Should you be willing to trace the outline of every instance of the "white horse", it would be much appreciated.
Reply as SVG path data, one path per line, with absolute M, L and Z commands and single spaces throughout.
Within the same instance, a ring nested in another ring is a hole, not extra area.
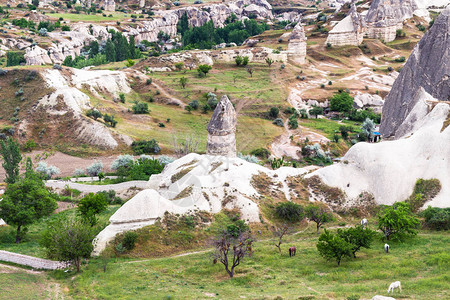
M 361 220 L 361 226 L 366 227 L 368 226 L 368 222 L 366 218 L 365 218 Z
M 397 288 L 401 293 L 401 283 L 400 281 L 396 281 L 396 282 L 391 283 L 388 289 L 388 294 L 390 294 L 391 290 L 393 294 L 395 288 Z
M 384 249 L 386 253 L 389 253 L 389 245 L 387 243 L 384 245 Z

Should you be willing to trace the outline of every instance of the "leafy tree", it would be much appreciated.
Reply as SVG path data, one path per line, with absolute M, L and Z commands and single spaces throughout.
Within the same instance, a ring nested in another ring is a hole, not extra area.
M 185 88 L 187 84 L 188 80 L 187 78 L 183 76 L 183 77 L 180 78 L 180 83 L 183 89 L 185 89 Z
M 271 65 L 275 62 L 270 58 L 266 58 L 265 62 L 266 62 L 269 67 L 271 67 Z
M 48 223 L 47 227 L 42 234 L 41 245 L 46 248 L 46 251 L 49 258 L 53 258 L 62 261 L 70 261 L 76 266 L 77 272 L 80 272 L 81 262 L 81 258 L 89 258 L 93 250 L 93 244 L 92 242 L 95 236 L 92 228 L 88 222 L 74 216 L 70 216 L 68 217 L 60 217 Z
M 336 94 L 330 99 L 330 107 L 332 111 L 344 112 L 348 112 L 352 109 L 353 105 L 353 99 L 349 94 L 345 92 L 340 92 L 342 93 Z
M 352 127 L 350 126 L 341 126 L 340 125 L 339 130 L 343 139 L 345 140 L 349 139 L 348 138 L 349 133 L 348 135 L 349 130 L 350 132 L 352 131 Z
M 369 138 L 373 136 L 373 133 L 375 129 L 375 125 L 373 121 L 371 119 L 367 118 L 366 119 L 362 125 L 361 128 L 362 133 Z
M 240 55 L 236 56 L 235 61 L 236 65 L 239 66 L 242 64 L 243 60 L 242 56 L 238 56 Z
M 96 215 L 106 210 L 107 206 L 108 206 L 108 202 L 104 194 L 100 193 L 96 194 L 90 193 L 80 200 L 78 204 L 78 211 L 83 218 L 87 221 L 93 226 L 97 223 Z
M 213 263 L 217 263 L 218 261 L 224 265 L 226 271 L 231 278 L 233 278 L 235 269 L 243 260 L 245 256 L 250 256 L 252 253 L 252 245 L 253 241 L 248 232 L 241 233 L 237 238 L 231 235 L 224 231 L 213 243 L 215 250 Z
M 0 143 L 0 153 L 2 157 L 3 161 L 2 165 L 6 173 L 6 183 L 14 183 L 19 177 L 19 164 L 22 159 L 19 144 L 10 137 L 8 137 L 6 142 L 2 140 Z
M 92 41 L 89 46 L 89 57 L 92 58 L 99 53 L 99 45 L 97 41 Z
M 353 245 L 348 242 L 343 238 L 330 232 L 325 229 L 324 232 L 320 235 L 319 240 L 316 246 L 321 256 L 328 260 L 336 260 L 339 267 L 342 259 L 346 256 L 351 257 L 352 253 Z
M 181 36 L 184 36 L 184 34 L 188 29 L 189 31 L 189 25 L 188 18 L 186 10 L 180 18 L 177 25 L 177 32 L 181 34 Z
M 26 53 L 19 51 L 7 51 L 6 55 L 7 57 L 7 65 L 5 66 L 16 66 L 22 63 L 25 63 L 26 61 L 24 57 L 24 54 Z
M 248 56 L 244 56 L 242 60 L 242 64 L 243 66 L 247 66 L 249 62 L 249 57 Z
M 198 68 L 198 73 L 203 75 L 199 76 L 202 77 L 203 77 L 207 75 L 207 73 L 213 68 L 210 66 L 205 64 L 203 65 L 199 65 Z
M 17 226 L 16 235 L 16 243 L 20 243 L 26 231 L 26 227 L 41 218 L 50 215 L 57 207 L 57 203 L 51 196 L 48 190 L 46 189 L 42 180 L 36 178 L 35 176 L 21 178 L 16 182 L 8 185 L 2 201 L 0 201 L 0 218 L 4 219 L 7 224 Z
M 288 123 L 289 127 L 292 129 L 296 129 L 298 128 L 298 124 L 297 117 L 294 115 L 293 115 L 289 118 Z
M 39 6 L 39 0 L 32 0 L 32 6 L 33 4 L 36 8 L 37 7 Z
M 319 230 L 322 225 L 333 220 L 333 216 L 332 216 L 331 212 L 328 211 L 321 207 L 316 206 L 312 205 L 310 205 L 305 208 L 306 216 L 310 221 L 312 221 L 316 223 L 317 234 L 319 234 Z
M 278 117 L 279 113 L 279 109 L 276 107 L 271 107 L 269 111 L 269 116 L 275 119 L 276 118 Z
M 356 258 L 356 252 L 363 248 L 369 249 L 375 235 L 375 232 L 371 230 L 360 225 L 343 230 L 338 228 L 337 234 L 347 242 L 351 244 L 352 248 L 351 250 L 354 258 Z
M 108 40 L 106 43 L 104 51 L 106 56 L 106 60 L 110 62 L 115 62 L 116 60 L 116 52 L 114 43 L 109 39 Z
M 313 108 L 309 110 L 309 114 L 312 115 L 313 115 L 317 118 L 318 115 L 322 115 L 323 113 L 323 108 L 316 106 L 313 107 Z
M 72 67 L 73 65 L 73 57 L 71 55 L 67 55 L 69 56 L 66 56 L 63 62 L 64 67 L 65 66 Z
M 378 228 L 382 231 L 388 241 L 393 237 L 400 239 L 407 235 L 416 235 L 417 233 L 416 229 L 419 224 L 418 220 L 411 211 L 409 203 L 402 202 L 398 202 L 391 206 L 386 206 L 377 214 L 378 218 Z
M 118 122 L 119 121 L 115 120 L 115 116 L 113 115 L 105 114 L 104 113 L 103 118 L 105 122 L 105 123 L 109 124 L 112 128 L 115 128 Z
M 292 223 L 297 222 L 299 222 L 304 219 L 304 212 L 302 206 L 292 202 L 283 202 L 279 204 L 278 204 L 275 209 L 276 214 L 279 218 Z
M 250 67 L 247 67 L 246 70 L 250 75 L 252 78 L 254 71 L 254 69 Z

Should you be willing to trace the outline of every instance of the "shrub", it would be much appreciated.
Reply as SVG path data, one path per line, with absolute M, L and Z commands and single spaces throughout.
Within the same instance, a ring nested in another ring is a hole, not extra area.
M 175 162 L 175 159 L 171 157 L 165 156 L 160 156 L 158 159 L 158 160 L 161 164 L 166 165 L 173 162 L 174 160 Z
M 107 206 L 108 206 L 108 202 L 104 194 L 100 193 L 96 194 L 90 193 L 80 200 L 78 204 L 78 210 L 79 214 L 91 224 L 91 226 L 96 225 L 97 221 L 96 215 L 106 210 Z
M 296 115 L 294 115 L 289 118 L 288 124 L 291 129 L 296 129 L 298 128 L 298 124 L 297 117 L 294 116 Z
M 90 166 L 86 168 L 86 174 L 90 176 L 97 176 L 103 169 L 103 165 L 101 161 L 94 160 L 96 161 Z
M 255 156 L 251 155 L 243 155 L 242 153 L 238 153 L 238 157 L 248 162 L 257 164 L 259 163 L 259 159 Z
M 119 96 L 120 102 L 125 103 L 125 95 L 122 93 L 120 93 Z
M 188 104 L 190 105 L 189 106 L 193 108 L 191 109 L 197 110 L 199 106 L 199 104 L 198 100 L 194 100 Z
M 242 56 L 238 56 L 240 55 L 236 56 L 235 61 L 236 65 L 239 66 L 242 64 L 243 60 Z
M 74 176 L 78 177 L 80 176 L 84 176 L 85 174 L 84 170 L 82 169 L 75 169 L 74 174 Z
M 284 126 L 284 123 L 282 119 L 280 118 L 278 118 L 276 119 L 272 122 L 275 126 L 276 125 L 282 127 Z
M 269 111 L 269 116 L 275 119 L 276 118 L 278 118 L 279 113 L 279 109 L 276 107 L 271 107 Z
M 134 66 L 135 62 L 131 59 L 127 59 L 126 66 L 129 67 L 130 67 Z
M 138 234 L 136 232 L 132 231 L 127 231 L 124 235 L 122 241 L 122 245 L 126 250 L 130 251 L 134 249 L 135 248 L 135 244 L 138 238 Z
M 401 63 L 406 61 L 406 59 L 403 55 L 402 57 L 397 58 L 396 57 L 394 61 L 397 62 Z
M 175 66 L 177 70 L 182 70 L 184 66 L 184 63 L 182 62 L 177 62 L 179 63 L 175 63 L 175 65 L 173 66 Z
M 436 230 L 449 230 L 450 228 L 450 208 L 441 208 L 433 207 L 429 206 L 428 208 L 423 211 L 420 215 L 424 217 L 425 219 L 425 224 L 428 228 Z
M 149 111 L 148 104 L 144 102 L 136 102 L 132 107 L 132 109 L 134 114 L 145 114 L 149 113 Z
M 148 85 L 152 84 L 152 78 L 150 78 L 146 80 L 146 84 Z
M 134 160 L 133 156 L 129 155 L 120 155 L 116 160 L 115 159 L 111 165 L 111 169 L 113 170 L 117 170 L 121 167 L 127 167 L 131 165 L 134 161 Z
M 92 119 L 97 120 L 98 118 L 102 118 L 103 115 L 96 109 L 91 109 L 85 114 L 89 117 L 94 118 Z
M 264 148 L 257 148 L 259 149 L 252 150 L 250 153 L 250 154 L 263 159 L 267 159 L 270 155 L 270 151 Z
M 207 73 L 213 68 L 210 66 L 205 64 L 203 65 L 199 65 L 197 70 L 199 74 L 199 77 L 203 77 L 207 75 Z
M 50 179 L 53 175 L 60 174 L 60 170 L 57 167 L 53 166 L 47 166 L 47 163 L 40 161 L 36 169 L 36 172 L 41 173 L 46 180 Z
M 298 222 L 299 222 L 304 219 L 305 215 L 302 207 L 299 205 L 295 203 L 291 202 L 282 202 L 276 206 L 275 211 L 277 217 L 285 221 L 293 223 Z
M 160 153 L 161 149 L 156 140 L 152 139 L 153 140 L 145 141 L 134 141 L 131 146 L 131 147 L 133 151 L 136 155 L 145 154 L 155 154 Z
M 7 59 L 7 65 L 5 66 L 16 66 L 26 62 L 25 58 L 24 57 L 25 52 L 13 51 L 9 51 L 6 53 Z
M 249 57 L 248 56 L 244 56 L 242 61 L 242 65 L 244 66 L 248 65 L 249 61 Z
M 63 25 L 61 28 L 62 31 L 70 31 L 70 27 L 67 25 Z

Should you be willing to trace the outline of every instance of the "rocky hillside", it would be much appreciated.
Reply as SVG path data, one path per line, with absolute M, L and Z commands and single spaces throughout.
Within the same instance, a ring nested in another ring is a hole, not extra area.
M 400 126 L 413 110 L 416 112 L 416 119 L 419 119 L 429 112 L 428 106 L 433 104 L 433 102 L 420 102 L 421 98 L 419 94 L 423 90 L 439 101 L 450 101 L 450 35 L 450 8 L 448 8 L 437 18 L 433 26 L 425 35 L 414 50 L 393 86 L 391 91 L 385 100 L 385 105 L 383 108 L 383 118 L 381 126 L 381 132 L 385 137 L 394 136 L 399 137 L 406 132 L 408 128 L 404 128 L 399 132 L 397 132 Z M 426 100 L 434 100 L 430 98 Z

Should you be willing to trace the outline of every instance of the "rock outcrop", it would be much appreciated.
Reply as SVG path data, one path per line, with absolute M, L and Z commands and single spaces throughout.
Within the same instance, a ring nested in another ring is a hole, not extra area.
M 413 17 L 413 13 L 418 7 L 414 0 L 373 0 L 366 17 L 367 29 L 366 33 L 369 38 L 375 38 L 389 42 L 394 40 L 396 36 L 396 30 L 403 28 L 403 20 Z
M 102 6 L 106 12 L 107 11 L 114 12 L 115 10 L 116 4 L 115 6 L 115 1 L 113 0 L 104 0 L 102 4 Z
M 191 153 L 166 166 L 161 174 L 152 175 L 145 190 L 136 195 L 120 208 L 110 219 L 110 224 L 96 237 L 94 255 L 98 255 L 113 238 L 116 234 L 153 224 L 157 218 L 162 218 L 165 212 L 182 214 L 190 211 L 201 210 L 217 213 L 224 209 L 238 209 L 243 220 L 247 222 L 260 222 L 260 213 L 257 200 L 262 196 L 256 185 L 251 184 L 256 175 L 262 185 L 276 189 L 279 193 L 278 197 L 288 199 L 294 194 L 294 190 L 290 188 L 287 177 L 304 175 L 309 170 L 301 168 L 282 167 L 276 170 L 272 170 L 257 164 L 251 163 L 236 157 L 202 155 Z
M 39 65 L 52 64 L 52 61 L 48 54 L 48 51 L 47 51 L 42 48 L 38 46 L 31 46 L 33 47 L 26 48 L 26 52 L 24 56 L 27 65 Z
M 429 112 L 428 105 L 434 103 L 432 97 L 439 101 L 450 101 L 450 7 L 441 13 L 430 30 L 424 36 L 414 49 L 410 57 L 401 71 L 385 101 L 382 122 L 380 129 L 382 134 L 386 137 L 391 136 L 399 137 L 404 134 L 397 132 L 400 126 L 406 119 L 413 109 L 419 111 L 419 106 L 423 106 L 421 115 L 416 113 L 416 118 L 420 119 Z M 428 95 L 428 104 L 419 101 L 425 91 Z M 405 132 L 405 128 L 401 131 Z
M 352 3 L 351 8 L 347 16 L 334 27 L 329 33 L 326 42 L 328 44 L 335 46 L 353 45 L 357 46 L 361 44 L 363 40 L 365 29 L 365 23 L 364 19 L 357 11 L 356 7 L 354 3 Z
M 289 39 L 288 50 L 288 58 L 292 60 L 294 63 L 303 64 L 305 63 L 306 55 L 306 41 L 307 39 L 304 30 L 303 26 L 299 22 L 294 28 L 291 35 Z
M 223 95 L 216 107 L 207 128 L 208 133 L 207 140 L 207 155 L 216 155 L 230 157 L 236 157 L 236 141 L 235 136 L 237 119 L 235 110 L 232 103 L 226 95 Z

